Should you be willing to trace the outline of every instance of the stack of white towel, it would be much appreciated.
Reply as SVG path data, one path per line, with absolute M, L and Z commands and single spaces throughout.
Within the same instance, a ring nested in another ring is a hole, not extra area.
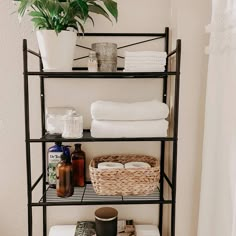
M 137 137 L 166 137 L 168 128 L 168 121 L 164 120 L 166 119 L 169 113 L 169 109 L 167 105 L 157 100 L 150 100 L 152 101 L 129 103 L 125 103 L 105 101 L 97 101 L 91 104 L 91 113 L 92 117 L 91 132 L 92 137 L 99 138 L 114 138 Z
M 167 54 L 166 52 L 150 51 L 146 51 L 130 52 L 126 51 L 125 54 L 125 62 L 124 71 L 127 72 L 164 72 L 165 70 L 166 60 Z

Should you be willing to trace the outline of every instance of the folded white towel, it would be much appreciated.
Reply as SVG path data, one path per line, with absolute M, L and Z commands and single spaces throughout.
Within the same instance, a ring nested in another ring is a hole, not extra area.
M 144 64 L 139 66 L 137 65 L 129 66 L 125 66 L 126 71 L 127 69 L 131 70 L 134 69 L 132 70 L 140 69 L 144 69 L 157 70 L 161 70 L 165 69 L 165 66 L 157 65 L 148 65 Z
M 76 227 L 76 225 L 55 225 L 57 226 L 52 226 L 50 229 L 49 236 L 74 236 Z
M 125 61 L 125 67 L 130 66 L 144 66 L 142 65 L 155 66 L 153 67 L 158 66 L 164 66 L 167 64 L 163 61 L 164 62 L 159 62 L 143 61 Z
M 160 65 L 156 63 L 157 64 L 149 64 L 143 63 L 142 65 L 136 64 L 130 64 L 127 66 L 125 67 L 136 68 L 148 68 L 155 69 L 153 68 L 160 69 L 165 68 L 165 66 L 164 65 Z
M 143 60 L 147 61 L 158 62 L 166 61 L 166 57 L 167 59 L 166 55 L 164 56 L 125 56 L 125 60 L 128 61 L 145 61 Z
M 169 111 L 168 105 L 157 100 L 152 100 L 150 101 L 139 102 L 129 103 L 120 102 L 102 101 L 97 101 L 91 104 L 91 114 L 93 119 L 100 120 L 128 120 L 126 121 L 133 120 L 151 120 L 164 119 L 168 117 Z
M 164 120 L 160 120 L 140 121 L 104 121 L 92 120 L 91 129 L 91 136 L 97 138 L 107 138 L 140 137 L 167 137 L 168 121 Z
M 124 71 L 127 72 L 163 72 L 165 71 L 165 67 L 159 68 L 142 68 L 134 67 L 132 68 L 125 68 Z
M 125 57 L 131 56 L 135 57 L 135 56 L 139 57 L 150 56 L 163 57 L 167 57 L 167 53 L 166 52 L 152 51 L 134 51 L 136 52 L 125 51 Z

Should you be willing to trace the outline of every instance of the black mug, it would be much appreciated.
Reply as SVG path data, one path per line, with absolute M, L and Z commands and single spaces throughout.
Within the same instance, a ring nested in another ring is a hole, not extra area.
M 96 236 L 116 236 L 117 234 L 117 220 L 118 212 L 116 209 L 109 207 L 104 207 L 97 209 L 95 212 L 95 216 L 96 232 Z

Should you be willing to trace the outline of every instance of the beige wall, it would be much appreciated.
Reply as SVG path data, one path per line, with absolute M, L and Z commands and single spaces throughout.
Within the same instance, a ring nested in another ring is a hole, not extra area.
M 146 1 L 136 0 L 119 0 L 119 7 L 120 13 L 119 22 L 112 27 L 110 23 L 101 18 L 97 18 L 95 28 L 87 24 L 87 31 L 102 32 L 162 32 L 165 26 L 173 26 L 175 35 L 183 40 L 183 45 L 180 112 L 180 136 L 178 174 L 177 209 L 177 223 L 176 228 L 177 236 L 190 236 L 196 235 L 196 228 L 198 209 L 200 166 L 201 162 L 201 149 L 204 90 L 206 75 L 206 58 L 203 53 L 203 49 L 206 42 L 203 26 L 207 23 L 209 14 L 209 7 L 206 1 L 196 1 L 188 5 L 188 0 L 175 0 L 171 1 L 161 0 L 150 0 Z M 26 20 L 20 26 L 16 14 L 11 14 L 15 9 L 10 1 L 0 1 L 0 79 L 1 83 L 0 90 L 0 125 L 1 161 L 0 182 L 1 186 L 0 205 L 1 209 L 0 218 L 0 234 L 9 236 L 18 235 L 26 236 L 27 228 L 27 211 L 24 130 L 22 60 L 22 39 L 27 38 L 31 49 L 38 49 L 30 23 Z M 94 80 L 86 81 L 59 80 L 46 83 L 48 93 L 50 89 L 50 95 L 47 96 L 48 105 L 73 105 L 85 116 L 85 126 L 89 126 L 90 119 L 89 112 L 89 104 L 96 99 L 108 99 L 124 101 L 138 101 L 151 99 L 159 96 L 156 89 L 159 82 L 152 80 L 142 80 L 134 81 L 124 80 L 106 81 Z M 141 145 L 134 143 L 124 144 L 126 143 L 110 144 L 82 144 L 89 158 L 97 154 L 112 152 L 124 152 L 147 153 L 151 155 L 156 155 L 158 149 L 155 143 L 145 143 Z M 93 213 L 96 206 L 86 207 L 49 207 L 49 224 L 72 223 L 79 219 L 93 219 Z M 116 206 L 121 217 L 127 216 L 133 218 L 139 223 L 157 223 L 158 217 L 156 216 L 157 206 Z M 35 136 L 40 133 L 39 125 L 39 92 L 37 79 L 30 82 L 31 99 L 32 131 Z M 33 155 L 32 168 L 34 172 L 33 176 L 34 180 L 40 171 L 40 145 L 32 145 Z M 34 213 L 34 222 L 35 236 L 41 236 L 41 208 L 35 208 Z M 37 62 L 32 59 L 31 68 L 37 68 Z M 171 12 L 178 12 L 171 16 Z M 36 194 L 36 200 L 40 196 Z
M 176 236 L 193 236 L 197 235 L 198 214 L 201 168 L 203 129 L 205 94 L 205 89 L 207 74 L 207 56 L 203 53 L 208 41 L 208 36 L 205 32 L 205 26 L 209 23 L 211 10 L 210 0 L 191 1 L 187 0 L 172 0 L 171 24 L 173 27 L 173 36 L 182 39 L 182 54 L 181 77 L 179 128 L 178 168 L 177 173 L 178 182 L 177 183 L 177 205 Z

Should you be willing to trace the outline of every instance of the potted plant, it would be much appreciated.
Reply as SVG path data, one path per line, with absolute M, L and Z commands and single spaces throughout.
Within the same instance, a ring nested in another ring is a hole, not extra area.
M 44 70 L 54 70 L 67 71 L 72 69 L 73 59 L 77 36 L 77 33 L 84 33 L 84 25 L 87 20 L 91 20 L 94 25 L 94 21 L 90 13 L 94 13 L 102 15 L 112 22 L 110 16 L 114 17 L 117 22 L 118 15 L 117 4 L 116 0 L 20 0 L 18 11 L 18 14 L 22 17 L 26 14 L 30 14 L 36 33 L 40 52 L 42 57 Z

